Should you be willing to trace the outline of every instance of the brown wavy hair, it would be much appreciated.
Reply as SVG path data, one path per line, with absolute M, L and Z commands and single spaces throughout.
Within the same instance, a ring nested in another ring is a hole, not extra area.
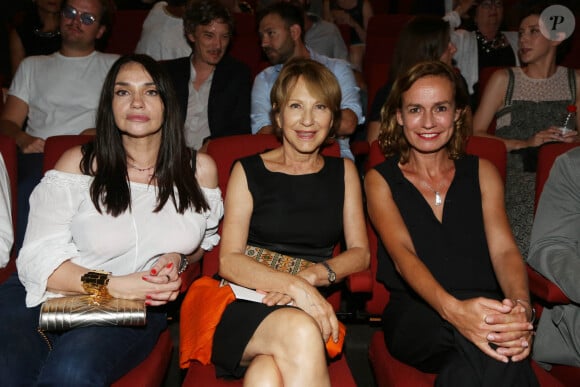
M 460 110 L 459 118 L 454 123 L 454 132 L 446 146 L 450 159 L 456 159 L 465 153 L 465 146 L 467 138 L 471 131 L 471 111 L 469 107 L 469 96 L 460 77 L 453 68 L 438 60 L 418 63 L 403 73 L 394 83 L 390 94 L 381 111 L 381 126 L 378 139 L 381 150 L 386 157 L 398 155 L 402 164 L 406 163 L 409 158 L 410 146 L 404 134 L 403 128 L 397 121 L 397 113 L 402 107 L 403 94 L 409 90 L 417 80 L 429 76 L 443 77 L 451 82 L 454 95 L 455 109 Z

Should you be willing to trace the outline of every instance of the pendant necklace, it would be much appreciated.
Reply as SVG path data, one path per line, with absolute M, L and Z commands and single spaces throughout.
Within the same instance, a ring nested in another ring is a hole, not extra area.
M 438 190 L 435 189 L 425 181 L 423 179 L 421 182 L 424 187 L 427 188 L 432 191 L 435 195 L 435 200 L 434 205 L 437 206 L 441 206 L 443 203 L 441 191 L 446 185 L 447 181 L 442 181 L 439 185 Z

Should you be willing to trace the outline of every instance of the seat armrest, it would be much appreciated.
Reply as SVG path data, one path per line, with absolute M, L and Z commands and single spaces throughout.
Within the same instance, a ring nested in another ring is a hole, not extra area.
M 185 271 L 181 274 L 182 282 L 180 290 L 181 293 L 186 293 L 189 287 L 193 281 L 201 276 L 201 259 L 195 262 L 190 264 Z
M 371 293 L 373 288 L 373 277 L 372 273 L 370 269 L 366 269 L 366 270 L 349 275 L 346 279 L 346 285 L 350 292 L 355 293 Z
M 569 299 L 562 291 L 559 287 L 537 272 L 527 264 L 529 287 L 531 294 L 543 301 L 552 304 L 566 304 L 571 303 Z

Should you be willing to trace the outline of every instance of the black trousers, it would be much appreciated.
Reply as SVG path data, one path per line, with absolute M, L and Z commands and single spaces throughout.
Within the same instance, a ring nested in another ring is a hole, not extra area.
M 444 320 L 427 304 L 407 296 L 393 295 L 383 315 L 383 328 L 385 335 L 385 342 L 390 352 L 395 358 L 424 372 L 439 374 L 434 386 L 456 387 L 475 386 L 488 387 L 518 387 L 539 386 L 531 366 L 529 359 L 518 362 L 503 363 L 488 356 L 463 336 L 450 324 Z

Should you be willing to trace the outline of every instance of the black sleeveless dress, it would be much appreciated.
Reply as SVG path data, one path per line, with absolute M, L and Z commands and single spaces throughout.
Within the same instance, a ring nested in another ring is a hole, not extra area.
M 315 173 L 303 175 L 292 175 L 268 171 L 260 155 L 255 155 L 239 160 L 246 174 L 248 185 L 253 201 L 253 211 L 250 223 L 248 244 L 265 248 L 285 254 L 319 262 L 331 257 L 334 247 L 343 235 L 344 175 L 344 159 L 325 156 L 323 169 Z M 212 362 L 215 366 L 217 377 L 242 377 L 247 368 L 239 365 L 245 347 L 258 326 L 270 313 L 284 306 L 269 307 L 263 304 L 240 300 L 236 300 L 227 307 L 215 332 L 212 351 Z
M 445 198 L 442 222 L 437 219 L 422 195 L 411 182 L 406 179 L 398 166 L 398 158 L 392 157 L 375 168 L 388 183 L 395 201 L 411 237 L 418 256 L 445 290 L 460 300 L 481 296 L 496 299 L 502 299 L 501 290 L 495 276 L 489 253 L 484 227 L 479 178 L 479 162 L 478 157 L 467 155 L 455 161 L 456 173 Z M 505 364 L 491 358 L 466 339 L 411 289 L 397 272 L 383 244 L 379 240 L 378 253 L 378 280 L 384 283 L 392 294 L 383 316 L 383 329 L 387 346 L 391 354 L 400 360 L 425 372 L 439 373 L 436 385 L 485 385 L 536 386 L 537 382 L 528 361 Z

